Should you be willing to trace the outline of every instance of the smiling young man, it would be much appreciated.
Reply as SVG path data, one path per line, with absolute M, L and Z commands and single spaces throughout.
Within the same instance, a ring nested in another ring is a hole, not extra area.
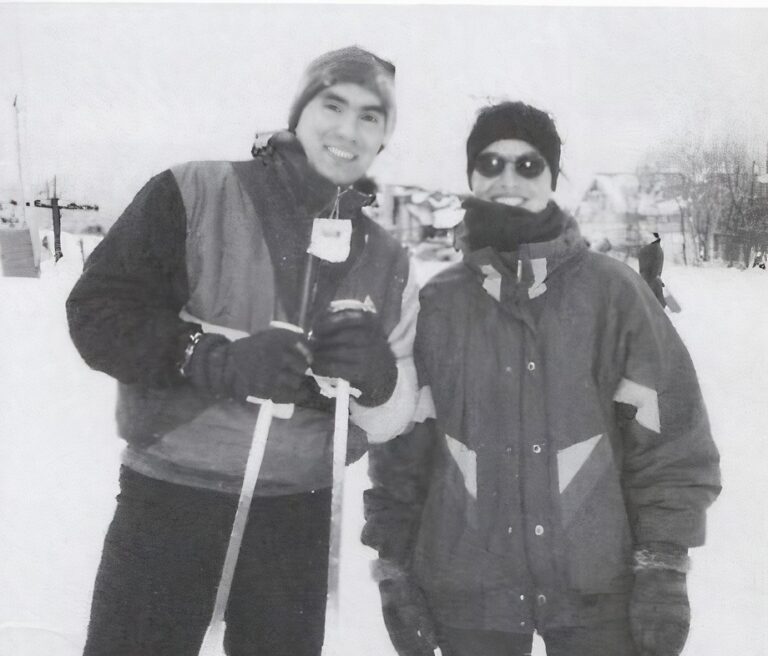
M 362 456 L 368 441 L 386 440 L 404 429 L 415 407 L 416 381 L 411 355 L 418 295 L 404 249 L 360 211 L 371 199 L 349 187 L 365 173 L 392 134 L 395 122 L 394 66 L 366 51 L 352 46 L 325 54 L 310 64 L 289 113 L 288 130 L 275 133 L 243 162 L 192 162 L 173 167 L 149 180 L 93 253 L 66 304 L 72 338 L 87 364 L 118 379 L 118 430 L 125 441 L 117 509 L 107 535 L 94 591 L 85 656 L 196 656 L 211 613 L 258 410 L 248 396 L 296 404 L 292 418 L 273 420 L 226 613 L 228 656 L 318 656 L 322 647 L 327 578 L 333 421 L 332 404 L 306 372 L 347 379 L 362 394 L 350 403 L 350 461 Z M 297 323 L 303 266 L 315 216 L 351 220 L 350 255 L 341 263 L 320 262 L 307 314 L 312 340 L 270 322 Z M 332 314 L 326 310 L 333 299 L 356 299 L 376 312 Z
M 414 431 L 370 450 L 371 490 L 366 491 L 366 520 L 362 541 L 380 551 L 375 573 L 380 583 L 385 621 L 399 656 L 429 656 L 438 644 L 444 656 L 523 656 L 530 653 L 534 629 L 542 636 L 549 656 L 678 656 L 685 642 L 690 618 L 686 588 L 687 550 L 704 543 L 705 511 L 720 491 L 718 458 L 693 365 L 683 343 L 643 279 L 623 263 L 587 249 L 576 224 L 552 199 L 559 172 L 561 140 L 549 115 L 521 102 L 506 102 L 482 110 L 467 140 L 467 174 L 474 197 L 466 201 L 461 243 L 465 260 L 438 275 L 423 288 L 414 354 L 422 392 Z
M 347 82 L 323 89 L 305 106 L 295 127 L 295 132 L 312 166 L 320 175 L 338 184 L 351 184 L 364 175 L 383 146 L 382 137 L 387 125 L 387 113 L 381 99 L 373 92 L 356 84 Z

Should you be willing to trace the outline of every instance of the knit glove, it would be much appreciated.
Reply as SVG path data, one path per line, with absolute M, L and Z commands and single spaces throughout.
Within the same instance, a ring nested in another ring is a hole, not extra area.
M 312 370 L 316 375 L 344 379 L 363 393 L 357 401 L 363 406 L 377 406 L 388 400 L 394 390 L 397 380 L 396 360 L 377 314 L 363 309 L 349 308 L 335 311 L 330 310 L 322 313 L 314 323 L 310 343 L 312 355 Z
M 243 402 L 250 396 L 272 400 L 277 403 L 292 403 L 305 379 L 304 375 L 310 363 L 310 353 L 303 335 L 284 328 L 271 327 L 253 335 L 232 341 L 219 334 L 204 334 L 196 344 L 184 368 L 184 374 L 195 387 L 215 396 L 226 397 Z
M 686 642 L 690 624 L 690 610 L 686 582 L 686 571 L 688 567 L 688 558 L 684 549 L 670 545 L 670 549 L 639 549 L 635 553 L 635 578 L 629 610 L 632 635 L 640 656 L 679 656 Z
M 374 563 L 374 578 L 378 578 L 382 605 L 383 618 L 392 643 L 399 656 L 434 656 L 434 650 L 438 647 L 434 624 L 423 592 L 412 580 L 408 573 L 392 562 L 380 559 Z

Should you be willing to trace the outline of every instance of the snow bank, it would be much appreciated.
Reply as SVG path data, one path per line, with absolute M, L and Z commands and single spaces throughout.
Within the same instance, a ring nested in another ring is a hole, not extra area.
M 43 262 L 41 279 L 0 278 L 0 398 L 0 515 L 3 519 L 0 574 L 0 656 L 73 656 L 80 653 L 88 616 L 91 590 L 103 538 L 114 507 L 120 442 L 116 437 L 113 417 L 115 385 L 107 376 L 88 370 L 72 347 L 65 327 L 64 300 L 79 272 L 78 258 L 66 256 L 57 266 Z M 765 618 L 768 614 L 768 577 L 764 547 L 768 542 L 768 515 L 765 510 L 768 487 L 763 470 L 768 444 L 768 405 L 765 401 L 768 382 L 768 272 L 669 267 L 664 279 L 684 309 L 671 317 L 688 346 L 698 370 L 723 463 L 724 491 L 709 515 L 708 545 L 694 552 L 690 584 L 693 624 L 685 656 L 716 656 L 731 652 L 744 656 L 764 656 L 768 651 Z M 340 654 L 376 656 L 394 656 L 381 620 L 377 590 L 367 574 L 373 552 L 358 543 L 362 519 L 361 495 L 367 484 L 365 458 L 348 470 L 343 562 L 342 607 L 345 642 Z M 419 273 L 422 281 L 441 267 L 436 266 Z M 537 642 L 533 655 L 543 655 L 541 643 Z

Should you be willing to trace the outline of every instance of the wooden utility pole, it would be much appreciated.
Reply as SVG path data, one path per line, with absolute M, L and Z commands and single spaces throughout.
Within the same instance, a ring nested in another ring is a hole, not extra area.
M 23 160 L 21 144 L 20 115 L 21 107 L 18 95 L 15 95 L 13 103 L 15 123 L 18 176 L 19 185 L 21 200 L 19 204 L 21 209 L 21 219 L 22 225 L 26 225 L 29 230 L 32 248 L 34 266 L 39 267 L 41 257 L 40 246 L 39 228 L 36 217 L 34 217 L 32 212 L 28 218 L 24 209 L 29 205 L 25 201 L 24 179 L 22 162 Z
M 88 204 L 79 204 L 71 202 L 66 205 L 60 205 L 57 190 L 56 178 L 54 175 L 53 192 L 49 199 L 50 205 L 38 200 L 34 201 L 34 207 L 49 208 L 52 210 L 52 215 L 54 238 L 54 258 L 55 262 L 62 258 L 63 254 L 61 250 L 61 209 L 74 210 L 99 211 L 98 205 Z

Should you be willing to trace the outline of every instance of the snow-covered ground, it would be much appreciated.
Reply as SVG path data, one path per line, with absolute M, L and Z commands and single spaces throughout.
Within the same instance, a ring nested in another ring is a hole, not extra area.
M 121 442 L 116 438 L 113 417 L 115 384 L 109 377 L 87 369 L 69 342 L 62 303 L 79 272 L 78 257 L 66 257 L 55 267 L 48 261 L 41 279 L 0 278 L 0 601 L 0 656 L 74 656 L 80 653 L 88 617 L 91 590 L 103 537 L 113 510 Z M 724 491 L 709 515 L 708 545 L 693 552 L 694 566 L 690 579 L 693 624 L 685 656 L 763 656 L 768 653 L 768 557 L 768 526 L 766 468 L 768 452 L 768 330 L 768 273 L 758 270 L 668 267 L 665 279 L 684 309 L 672 318 L 690 349 L 701 380 L 715 436 L 722 454 Z M 372 552 L 358 543 L 362 523 L 361 494 L 367 485 L 365 458 L 348 470 L 342 591 L 343 645 L 335 651 L 339 655 L 394 656 L 381 620 L 377 590 L 367 574 Z M 545 651 L 538 642 L 533 654 L 541 656 Z

